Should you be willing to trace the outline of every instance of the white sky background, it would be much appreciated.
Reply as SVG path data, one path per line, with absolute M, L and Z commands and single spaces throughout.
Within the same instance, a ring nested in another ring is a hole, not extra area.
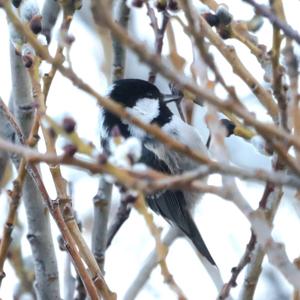
M 230 203 L 211 195 L 205 195 L 195 213 L 195 220 L 211 253 L 218 265 L 225 281 L 229 279 L 231 270 L 238 262 L 249 239 L 250 233 L 249 224 L 234 206 Z M 138 272 L 149 252 L 154 246 L 154 242 L 146 227 L 143 219 L 133 210 L 131 216 L 117 235 L 106 255 L 106 278 L 111 289 L 117 292 L 120 300 Z M 51 89 L 48 102 L 48 113 L 59 120 L 65 115 L 71 115 L 77 122 L 78 134 L 98 145 L 99 134 L 98 125 L 98 110 L 95 100 L 77 89 L 67 80 L 57 74 Z M 181 238 L 171 247 L 167 261 L 174 278 L 189 299 L 214 299 L 216 295 L 215 288 L 189 244 Z M 104 59 L 100 44 L 95 37 L 76 17 L 72 24 L 70 31 L 76 38 L 70 54 L 75 72 L 98 91 L 102 93 L 106 90 L 106 81 L 101 71 L 101 63 Z M 83 222 L 83 229 L 90 241 L 89 232 L 91 228 L 92 199 L 97 189 L 97 177 L 69 168 L 63 168 L 64 177 L 74 185 L 74 206 Z M 295 237 L 300 230 L 299 220 L 292 204 L 293 200 L 291 191 L 286 191 L 283 197 L 281 206 L 275 220 L 274 233 L 276 240 L 284 242 L 290 259 L 299 256 L 300 242 Z M 235 163 L 247 167 L 261 167 L 270 168 L 270 159 L 261 155 L 249 144 L 236 137 L 230 137 L 227 141 L 228 150 Z M 8 103 L 11 88 L 9 53 L 9 38 L 4 13 L 0 10 L 0 96 Z M 247 104 L 262 119 L 267 118 L 263 110 L 242 81 L 232 73 L 231 68 L 216 50 L 212 50 L 216 55 L 218 65 L 229 85 L 234 84 L 240 97 L 247 99 Z M 149 300 L 158 299 L 176 299 L 176 297 L 163 282 L 159 269 L 157 268 L 137 299 Z M 134 15 L 139 26 L 132 22 L 129 28 L 150 45 L 153 34 L 144 10 L 134 8 Z M 246 48 L 237 42 L 229 40 L 225 42 L 236 46 L 237 52 L 248 69 L 262 82 L 263 74 L 259 65 Z M 240 188 L 251 205 L 256 209 L 264 187 L 254 183 L 239 182 Z M 239 0 L 221 1 L 228 4 L 235 19 L 249 19 L 253 14 L 252 9 Z M 294 29 L 299 29 L 299 20 L 300 2 L 295 0 L 284 1 L 287 18 Z M 13 287 L 15 283 L 15 275 L 7 262 L 4 268 L 7 276 L 3 281 L 0 296 L 4 299 L 12 299 Z M 259 283 L 255 299 L 284 299 L 284 297 L 276 298 L 273 285 L 263 276 Z M 147 69 L 129 54 L 126 72 L 128 77 L 147 78 Z M 176 34 L 180 38 L 179 51 L 187 60 L 191 61 L 191 46 L 178 26 Z M 259 41 L 270 48 L 272 37 L 271 27 L 266 20 L 258 35 Z M 205 109 L 197 107 L 196 125 L 206 142 L 207 130 L 203 119 Z M 55 198 L 55 191 L 46 167 L 44 167 L 45 180 L 51 196 Z M 279 275 L 275 275 L 286 294 L 292 292 L 289 284 Z M 2 224 L 6 215 L 6 198 L 2 194 L 0 206 Z M 25 232 L 22 240 L 24 252 L 30 256 L 30 249 Z M 157 84 L 164 92 L 168 92 L 167 83 L 159 77 Z M 58 251 L 59 268 L 63 269 L 64 255 Z M 57 32 L 53 37 L 51 49 L 53 54 L 57 41 Z M 22 206 L 19 217 L 26 224 L 26 217 Z M 157 222 L 166 228 L 168 225 L 160 218 L 156 218 Z M 232 290 L 232 296 L 237 297 L 240 286 Z M 214 176 L 210 180 L 216 184 L 219 180 L 219 176 Z M 59 234 L 57 228 L 53 224 L 54 238 Z M 117 197 L 114 197 L 114 210 L 117 205 Z M 238 281 L 239 286 L 243 277 L 242 273 Z M 264 4 L 269 1 L 257 1 Z M 268 265 L 267 258 L 263 264 Z M 40 149 L 44 149 L 41 141 Z M 83 6 L 88 3 L 83 0 Z M 274 269 L 267 267 L 269 271 Z

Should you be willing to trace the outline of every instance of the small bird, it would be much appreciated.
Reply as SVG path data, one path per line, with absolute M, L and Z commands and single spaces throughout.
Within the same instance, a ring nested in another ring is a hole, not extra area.
M 146 81 L 138 79 L 122 79 L 114 82 L 108 92 L 108 96 L 125 107 L 127 111 L 149 124 L 156 124 L 160 127 L 162 131 L 178 141 L 203 154 L 208 155 L 207 150 L 195 128 L 186 123 L 179 117 L 171 112 L 165 102 L 177 96 L 163 95 L 156 86 Z M 143 147 L 140 162 L 155 170 L 168 174 L 180 174 L 185 171 L 193 169 L 197 167 L 197 163 L 184 155 L 168 149 L 165 145 L 151 137 L 146 132 L 113 114 L 106 110 L 102 110 L 102 117 L 101 139 L 104 141 L 111 135 L 113 128 L 118 127 L 123 137 L 126 138 L 133 136 L 141 140 Z M 146 195 L 146 200 L 150 208 L 168 221 L 172 225 L 177 226 L 192 242 L 197 249 L 212 265 L 216 265 L 209 251 L 204 242 L 192 217 L 191 213 L 195 204 L 202 194 L 196 192 L 176 190 L 165 190 Z

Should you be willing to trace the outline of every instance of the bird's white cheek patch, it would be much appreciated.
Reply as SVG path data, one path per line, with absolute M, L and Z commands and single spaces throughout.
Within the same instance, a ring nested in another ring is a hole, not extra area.
M 137 101 L 136 105 L 130 108 L 127 108 L 126 110 L 146 123 L 149 123 L 157 117 L 158 117 L 159 113 L 159 103 L 158 99 L 154 99 L 144 98 Z
M 159 103 L 158 99 L 154 99 L 144 98 L 137 101 L 137 102 L 135 106 L 131 108 L 126 108 L 126 110 L 134 116 L 138 118 L 145 123 L 149 124 L 150 123 L 159 115 Z M 143 138 L 145 136 L 145 132 L 141 129 L 136 126 L 132 125 L 131 126 L 128 122 L 124 120 L 123 123 L 125 124 L 129 124 L 129 129 L 131 134 L 139 138 Z

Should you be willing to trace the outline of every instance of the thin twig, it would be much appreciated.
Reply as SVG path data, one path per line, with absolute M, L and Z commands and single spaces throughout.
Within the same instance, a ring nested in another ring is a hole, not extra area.
M 108 15 L 104 15 L 106 19 L 101 18 L 101 25 L 105 19 L 114 33 L 120 39 L 127 45 L 131 47 L 146 61 L 152 64 L 163 74 L 171 80 L 192 92 L 193 93 L 202 97 L 214 105 L 222 109 L 231 110 L 245 120 L 247 124 L 254 126 L 259 133 L 266 138 L 269 136 L 280 138 L 300 149 L 300 142 L 292 136 L 269 124 L 265 124 L 257 120 L 248 112 L 243 108 L 229 101 L 222 101 L 215 96 L 205 91 L 189 81 L 183 81 L 172 69 L 163 67 L 164 65 L 159 58 L 148 53 L 145 47 L 132 40 L 121 28 L 110 19 Z M 62 74 L 71 79 L 74 84 L 95 97 L 96 97 L 101 105 L 119 116 L 130 120 L 133 124 L 138 126 L 162 141 L 170 141 L 157 127 L 145 124 L 128 113 L 123 111 L 120 106 L 115 103 L 107 101 L 81 80 L 73 71 L 62 66 L 51 57 L 46 49 L 39 44 L 34 36 L 29 31 L 24 28 L 7 5 L 3 5 L 9 16 L 13 21 L 17 29 L 21 31 L 28 39 L 39 55 L 49 62 L 58 66 L 58 68 Z M 199 158 L 199 152 L 196 156 L 189 151 L 184 150 L 176 143 L 166 144 L 175 148 L 173 149 L 179 151 L 179 147 L 187 155 L 203 161 L 203 157 Z M 96 9 L 92 12 L 106 11 L 105 9 Z M 96 5 L 102 4 L 100 2 Z
M 54 217 L 55 221 L 57 222 L 59 227 L 61 231 L 67 246 L 66 246 L 73 259 L 75 265 L 92 299 L 98 299 L 97 293 L 95 289 L 94 285 L 89 276 L 86 270 L 76 249 L 76 245 L 63 220 L 62 215 L 57 205 L 53 205 L 45 188 L 36 167 L 32 166 L 33 165 L 28 165 L 28 171 L 38 188 L 51 213 Z M 17 132 L 20 132 L 16 123 L 12 122 L 13 126 L 17 128 Z M 108 297 L 106 292 L 102 292 L 104 293 L 105 299 L 114 299 Z M 14 118 L 10 117 L 8 121 L 10 122 Z M 33 243 L 35 239 L 33 235 L 30 236 L 34 239 Z M 104 287 L 103 282 L 101 287 Z M 21 147 L 16 145 L 15 145 L 15 147 Z M 97 279 L 99 280 L 99 276 Z M 100 279 L 100 283 L 102 282 Z M 34 204 L 37 205 L 37 203 Z
M 153 220 L 153 216 L 147 210 L 144 200 L 144 196 L 139 195 L 134 205 L 134 206 L 140 214 L 142 214 L 151 233 L 155 240 L 156 244 L 156 248 L 159 264 L 161 269 L 161 273 L 164 278 L 165 283 L 169 286 L 171 290 L 175 292 L 178 298 L 178 299 L 185 300 L 187 299 L 183 292 L 174 279 L 168 268 L 166 261 L 166 257 L 168 253 L 168 248 L 162 243 L 161 238 L 161 230 L 154 224 Z
M 101 176 L 99 180 L 98 193 L 93 197 L 94 211 L 94 217 L 92 235 L 92 250 L 96 260 L 103 273 L 104 271 L 105 250 L 108 246 L 107 245 L 111 242 L 109 230 L 107 228 L 108 224 L 112 193 L 112 184 L 105 180 L 104 176 Z
M 163 41 L 166 29 L 169 21 L 169 17 L 168 13 L 164 11 L 162 14 L 163 14 L 162 19 L 162 23 L 160 27 L 159 27 L 157 18 L 154 10 L 148 1 L 145 2 L 147 10 L 147 13 L 151 21 L 151 23 L 150 23 L 153 28 L 154 33 L 155 37 L 155 53 L 160 56 L 162 52 L 163 46 Z M 148 81 L 155 84 L 156 74 L 152 69 L 149 73 Z
M 92 254 L 80 231 L 77 223 L 74 217 L 74 213 L 72 212 L 72 208 L 67 204 L 64 208 L 63 212 L 65 221 L 72 236 L 78 247 L 80 255 L 83 259 L 87 265 L 91 274 L 91 276 L 95 285 L 101 293 L 105 299 L 109 299 L 113 300 L 116 299 L 116 295 L 111 292 L 105 281 L 101 271 L 94 256 Z
M 287 107 L 287 96 L 284 92 L 282 81 L 283 73 L 283 68 L 280 66 L 279 61 L 280 54 L 281 40 L 280 30 L 274 25 L 273 28 L 273 35 L 272 58 L 272 67 L 273 79 L 272 84 L 273 88 L 273 92 L 278 102 L 279 111 L 280 119 L 280 123 L 283 129 L 289 132 L 288 124 Z M 271 1 L 272 5 L 272 9 L 276 15 L 279 14 L 280 6 L 282 9 L 282 4 L 280 0 L 274 0 L 276 1 Z
M 21 168 L 19 172 L 24 183 L 22 199 L 24 202 L 28 225 L 28 232 L 27 237 L 32 251 L 35 274 L 35 282 L 34 286 L 37 297 L 44 298 L 60 299 L 60 291 L 57 264 L 51 232 L 49 214 L 41 198 L 41 196 L 34 182 L 30 176 L 26 176 L 25 161 L 16 162 L 16 168 Z M 33 118 L 35 110 L 32 94 L 32 87 L 28 73 L 23 63 L 21 55 L 17 55 L 12 42 L 10 49 L 12 81 L 13 84 L 12 98 L 16 120 L 29 144 L 33 146 L 37 143 L 38 137 L 36 128 L 32 126 Z M 29 21 L 34 18 L 40 18 L 39 10 L 35 2 L 32 3 L 24 2 L 20 7 L 18 11 L 21 15 L 29 17 Z M 18 32 L 11 23 L 10 39 L 12 40 Z M 14 122 L 9 125 L 15 127 Z M 17 143 L 23 143 L 20 139 Z
M 93 282 L 94 280 L 95 285 L 102 294 L 105 299 L 113 299 L 114 295 L 108 288 L 104 280 L 100 270 L 97 269 L 98 267 L 96 262 L 91 252 L 86 245 L 81 235 L 80 231 L 76 222 L 72 222 L 72 227 L 69 229 L 80 251 L 85 254 L 84 258 L 92 274 Z M 54 168 L 50 168 L 51 173 L 55 184 L 60 205 L 64 205 L 64 204 L 69 202 L 69 198 L 67 194 L 65 181 L 62 176 L 60 169 L 58 165 Z M 76 4 L 70 2 L 63 6 L 64 18 L 62 26 L 62 30 L 63 34 L 67 34 L 72 19 L 71 17 L 74 13 L 76 9 Z M 45 108 L 45 104 L 44 95 L 41 90 L 41 87 L 39 83 L 37 78 L 32 73 L 31 75 L 32 85 L 35 90 L 35 94 L 40 105 L 41 110 L 40 114 L 42 114 Z M 48 153 L 56 153 L 54 142 L 49 133 L 48 130 L 42 127 Z M 52 80 L 56 72 L 56 70 L 53 65 L 52 72 L 52 77 L 47 77 L 49 81 L 47 85 L 46 95 L 48 95 L 49 88 L 52 82 Z M 63 50 L 63 46 L 59 46 L 57 50 L 56 57 L 59 57 Z M 69 209 L 69 219 L 72 214 Z M 66 205 L 64 211 L 66 210 Z
M 237 266 L 232 268 L 231 272 L 232 274 L 229 280 L 223 287 L 218 297 L 219 300 L 226 300 L 229 295 L 232 287 L 236 287 L 237 283 L 237 281 L 236 283 L 238 277 L 241 272 L 250 261 L 252 253 L 256 244 L 256 237 L 253 232 L 251 232 L 251 236 L 249 241 L 246 247 L 246 249 Z
M 150 171 L 152 172 L 133 172 L 132 170 L 118 169 L 110 164 L 97 164 L 66 155 L 58 156 L 51 154 L 43 154 L 26 147 L 10 143 L 0 138 L 0 149 L 4 149 L 9 152 L 17 153 L 23 156 L 29 161 L 33 163 L 40 162 L 45 162 L 49 164 L 58 164 L 76 166 L 88 170 L 94 174 L 100 173 L 98 174 L 106 173 L 111 174 L 117 178 L 122 183 L 131 188 L 135 188 L 149 192 L 155 191 L 168 188 L 192 188 L 196 190 L 198 185 L 200 189 L 204 188 L 206 192 L 209 192 L 209 186 L 199 186 L 199 182 L 195 181 L 195 187 L 192 181 L 200 179 L 205 175 L 216 173 L 233 175 L 244 179 L 248 179 L 271 182 L 276 185 L 284 185 L 299 188 L 300 184 L 300 180 L 295 176 L 288 175 L 279 171 L 275 172 L 271 172 L 261 169 L 247 170 L 232 165 L 215 163 L 204 167 L 199 167 L 194 170 L 186 172 L 180 175 L 167 176 L 166 174 Z M 140 179 L 145 178 L 145 182 L 142 181 L 138 182 L 136 178 Z
M 139 272 L 136 276 L 132 283 L 129 287 L 124 297 L 124 300 L 128 300 L 135 299 L 135 298 L 139 292 L 143 287 L 149 278 L 153 269 L 158 265 L 159 261 L 157 252 L 156 247 L 155 247 L 151 252 L 146 259 Z M 175 240 L 180 236 L 179 230 L 174 227 L 172 227 L 166 234 L 162 239 L 162 241 L 161 241 L 166 247 L 170 247 Z
M 249 22 L 251 25 L 251 21 L 246 22 L 236 21 L 232 20 L 230 24 L 228 24 L 226 29 L 229 33 L 231 38 L 235 38 L 245 45 L 247 47 L 248 47 L 252 54 L 254 54 L 260 63 L 267 58 L 267 54 L 265 50 L 257 44 L 254 40 L 250 38 L 250 35 L 248 31 L 249 29 Z M 218 10 L 219 4 L 214 0 L 201 0 L 201 2 L 208 6 L 208 7 L 214 11 Z
M 108 230 L 108 225 L 109 215 L 112 193 L 112 184 L 105 180 L 104 176 L 100 176 L 97 194 L 93 197 L 94 210 L 94 216 L 92 232 L 92 250 L 96 260 L 102 272 L 104 272 L 105 253 L 107 246 L 111 241 L 109 243 L 110 236 Z M 113 67 L 113 81 L 123 78 L 125 72 L 126 50 L 122 43 L 113 37 L 113 52 L 114 56 Z M 118 8 L 116 20 L 123 28 L 127 29 L 130 15 L 130 9 L 126 2 L 127 1 L 121 1 Z
M 234 73 L 235 73 L 245 82 L 261 103 L 267 110 L 271 117 L 276 120 L 277 118 L 277 108 L 271 95 L 265 90 L 251 73 L 247 69 L 239 58 L 234 48 L 225 44 L 219 35 L 215 33 L 209 25 L 201 15 L 200 18 L 200 25 L 201 31 L 210 41 L 222 54 L 225 58 L 231 65 Z
M 256 244 L 254 251 L 252 252 L 251 259 L 248 265 L 246 270 L 246 274 L 241 288 L 240 295 L 240 299 L 252 299 L 258 282 L 259 276 L 261 275 L 262 267 L 262 263 L 265 255 L 265 251 L 261 245 Z M 269 223 L 271 224 L 274 218 L 280 200 L 282 196 L 282 193 L 280 189 L 274 189 L 274 185 L 267 183 L 264 190 L 259 206 L 264 209 L 267 215 Z
M 299 44 L 300 44 L 300 34 L 289 25 L 283 21 L 282 21 L 265 6 L 257 3 L 253 0 L 242 0 L 245 2 L 249 4 L 255 8 L 256 12 L 257 13 L 267 18 L 272 24 L 273 25 L 277 27 L 284 32 L 286 36 L 294 40 Z
M 124 47 L 122 43 L 120 43 L 118 39 L 113 38 L 113 47 L 114 55 L 113 68 L 114 66 L 113 73 L 113 81 L 124 78 L 126 56 L 126 52 Z M 130 15 L 130 9 L 128 5 L 127 6 L 126 1 L 122 0 L 120 4 L 120 6 L 117 13 L 116 22 L 121 26 L 126 29 L 127 29 Z
M 121 193 L 121 195 L 120 204 L 114 221 L 110 226 L 108 230 L 108 235 L 106 247 L 107 249 L 111 244 L 113 239 L 123 224 L 128 218 L 130 214 L 132 205 L 136 199 L 134 198 L 136 197 L 128 197 L 125 193 Z
M 158 57 L 149 53 L 144 46 L 138 43 L 128 36 L 125 31 L 114 23 L 106 12 L 105 7 L 103 8 L 100 2 L 96 5 L 101 5 L 101 9 L 96 9 L 92 12 L 102 12 L 105 14 L 101 18 L 101 25 L 105 19 L 107 25 L 118 38 L 137 53 L 139 57 L 151 65 L 156 67 L 159 72 L 182 87 L 199 96 L 222 110 L 230 110 L 237 115 L 244 119 L 247 124 L 255 127 L 255 128 L 262 136 L 266 137 L 271 136 L 281 138 L 285 140 L 290 144 L 292 144 L 298 147 L 298 142 L 285 132 L 269 124 L 265 124 L 256 120 L 251 113 L 247 112 L 243 107 L 239 106 L 232 102 L 228 101 L 221 101 L 216 97 L 211 94 L 206 92 L 188 80 L 184 80 L 175 73 L 168 65 L 168 69 Z M 95 15 L 96 23 L 98 18 L 100 18 L 100 15 Z
M 297 289 L 300 287 L 298 281 L 300 277 L 300 272 L 292 262 L 288 258 L 284 247 L 273 239 L 271 235 L 272 229 L 272 225 L 269 221 L 269 216 L 261 208 L 255 211 L 253 211 L 249 204 L 245 199 L 239 190 L 234 180 L 229 176 L 223 176 L 223 185 L 230 186 L 229 199 L 235 204 L 248 220 L 251 224 L 253 230 L 257 238 L 258 244 L 266 250 L 270 263 L 277 267 L 290 283 Z M 214 114 L 211 113 L 207 119 L 215 142 L 215 152 L 219 161 L 223 162 L 226 158 L 226 151 L 224 141 L 224 133 L 219 130 L 218 119 L 214 110 L 210 106 L 208 111 L 212 111 Z M 275 197 L 276 207 L 277 208 L 280 199 L 283 194 L 279 191 L 278 197 Z M 276 167 L 280 167 L 283 162 L 276 162 Z M 274 218 L 274 213 L 270 215 Z
M 9 247 L 10 244 L 12 239 L 11 234 L 13 229 L 15 225 L 16 213 L 21 195 L 21 192 L 24 180 L 24 176 L 21 180 L 21 178 L 15 180 L 14 183 L 13 187 L 13 191 L 8 191 L 9 201 L 9 210 L 8 214 L 3 230 L 0 247 L 0 285 L 1 287 L 2 280 L 5 276 L 5 274 L 3 270 L 4 263 L 8 253 Z M 19 165 L 23 170 L 24 166 Z

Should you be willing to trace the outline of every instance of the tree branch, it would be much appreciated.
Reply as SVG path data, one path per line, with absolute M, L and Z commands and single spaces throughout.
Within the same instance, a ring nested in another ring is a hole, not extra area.
M 300 37 L 299 33 L 286 23 L 282 21 L 265 6 L 257 3 L 253 0 L 242 0 L 245 2 L 254 7 L 257 14 L 259 14 L 267 18 L 271 23 L 271 24 L 275 26 L 284 32 L 287 37 L 289 37 L 294 40 L 299 44 L 300 44 Z

